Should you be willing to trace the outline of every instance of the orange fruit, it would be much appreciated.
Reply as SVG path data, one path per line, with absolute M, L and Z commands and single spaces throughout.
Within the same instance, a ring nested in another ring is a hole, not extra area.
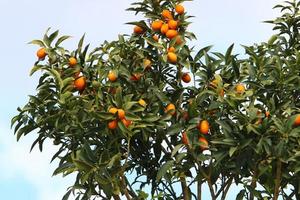
M 173 53 L 177 50 L 173 47 L 169 47 L 168 50 L 168 52 L 173 52 Z
M 151 67 L 151 61 L 148 59 L 144 59 L 143 63 L 144 69 L 147 69 Z
M 174 63 L 178 62 L 177 61 L 177 55 L 176 54 L 172 52 L 168 52 L 167 57 L 169 62 Z
M 130 78 L 130 80 L 135 81 L 141 80 L 140 79 L 142 75 L 143 74 L 138 73 L 134 73 Z
M 159 41 L 159 37 L 157 35 L 153 35 L 152 39 L 153 37 L 153 41 L 154 39 L 157 43 Z
M 132 121 L 130 120 L 128 120 L 124 118 L 124 119 L 121 120 L 124 125 L 124 126 L 128 128 L 132 123 Z
M 85 89 L 86 85 L 86 78 L 83 76 L 79 76 L 81 77 L 76 78 L 74 82 L 74 88 L 79 91 L 83 91 Z
M 69 60 L 69 66 L 73 67 L 74 66 L 78 63 L 77 62 L 76 58 L 72 57 L 70 57 Z
M 188 139 L 187 134 L 188 133 L 184 132 L 182 134 L 182 142 L 184 145 L 188 145 L 189 143 Z
M 110 121 L 108 124 L 108 128 L 112 130 L 116 129 L 117 127 L 117 120 L 112 120 L 114 121 Z
M 176 39 L 176 44 L 179 45 L 183 43 L 182 37 L 181 36 L 177 36 Z
M 147 103 L 142 99 L 141 98 L 138 102 L 141 106 L 146 107 Z
M 108 78 L 111 82 L 115 82 L 117 79 L 117 78 L 116 74 L 112 71 L 111 70 L 108 74 Z
M 122 109 L 118 109 L 118 118 L 121 119 L 121 120 L 125 118 L 125 111 Z
M 202 120 L 199 125 L 198 127 L 200 132 L 200 133 L 204 134 L 208 134 L 209 130 L 209 122 L 206 120 Z
M 294 122 L 294 126 L 299 126 L 300 124 L 300 114 L 298 114 L 295 119 Z
M 183 82 L 188 83 L 191 81 L 191 78 L 189 74 L 188 73 L 184 73 L 181 78 Z
M 270 112 L 269 111 L 265 111 L 265 115 L 268 119 L 270 116 Z
M 169 20 L 173 19 L 172 13 L 168 10 L 163 10 L 161 14 L 162 14 L 162 16 L 165 20 Z
M 242 84 L 237 84 L 235 88 L 236 92 L 239 94 L 243 94 L 245 91 L 245 86 Z
M 177 4 L 175 7 L 175 10 L 179 15 L 184 14 L 185 9 L 184 8 L 181 4 Z
M 170 103 L 170 105 L 169 103 L 165 109 L 165 112 L 167 112 L 171 111 L 170 114 L 173 115 L 175 114 L 176 110 L 175 111 L 176 108 L 174 104 Z
M 168 23 L 169 30 L 170 29 L 176 30 L 178 26 L 178 22 L 174 20 L 169 20 Z
M 166 37 L 170 39 L 172 39 L 178 35 L 178 32 L 175 30 L 168 30 L 166 33 Z
M 208 149 L 208 140 L 207 142 L 206 138 L 202 137 L 198 137 L 200 138 L 198 139 L 200 143 L 200 145 L 199 145 L 201 150 L 203 151 L 204 150 Z
M 118 111 L 118 109 L 114 107 L 111 107 L 108 111 L 109 113 L 116 114 Z
M 155 20 L 157 21 L 153 21 L 151 25 L 152 30 L 157 31 L 159 31 L 161 28 L 163 24 L 163 21 L 161 20 Z
M 163 24 L 161 28 L 162 29 L 160 29 L 162 34 L 166 34 L 167 33 L 169 29 L 168 24 Z
M 216 88 L 218 85 L 218 81 L 219 80 L 215 79 L 214 80 L 210 82 L 210 86 L 214 88 Z
M 47 54 L 45 48 L 40 48 L 37 52 L 36 54 L 39 59 L 44 59 L 45 58 Z
M 137 34 L 142 34 L 144 31 L 142 27 L 136 25 L 134 28 L 134 33 Z

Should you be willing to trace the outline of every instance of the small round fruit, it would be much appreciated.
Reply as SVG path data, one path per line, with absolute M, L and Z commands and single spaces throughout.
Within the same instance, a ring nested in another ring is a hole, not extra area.
M 176 30 L 178 26 L 178 22 L 174 20 L 169 20 L 168 23 L 169 30 L 170 29 Z
M 298 114 L 295 119 L 294 122 L 294 126 L 299 126 L 300 124 L 300 114 Z
M 134 28 L 134 33 L 137 34 L 142 34 L 144 31 L 145 30 L 141 27 L 136 25 Z
M 151 67 L 151 61 L 148 59 L 144 59 L 143 64 L 144 69 L 147 69 Z
M 169 20 L 173 19 L 172 13 L 168 10 L 163 10 L 162 12 L 162 16 L 165 20 Z
M 179 45 L 183 43 L 182 37 L 181 36 L 177 36 L 176 39 L 176 44 Z
M 112 120 L 114 121 L 110 121 L 108 124 L 108 128 L 112 130 L 116 129 L 117 127 L 117 122 L 118 124 L 117 120 Z
M 163 21 L 161 20 L 155 20 L 157 21 L 153 21 L 151 25 L 152 30 L 157 31 L 159 31 L 161 28 L 163 24 Z
M 111 82 L 115 82 L 117 79 L 117 78 L 116 74 L 112 71 L 111 70 L 108 74 L 108 78 Z
M 176 113 L 176 109 L 175 111 L 176 108 L 174 104 L 170 103 L 170 105 L 169 103 L 165 109 L 165 112 L 167 112 L 171 111 L 170 114 L 173 115 Z
M 184 132 L 182 134 L 182 142 L 184 145 L 188 145 L 189 143 L 188 139 L 187 134 L 188 133 Z
M 152 39 L 153 37 L 153 41 L 154 39 L 157 43 L 159 41 L 159 37 L 157 35 L 153 35 Z
M 163 24 L 161 28 L 162 29 L 160 29 L 162 34 L 166 34 L 167 33 L 169 29 L 168 24 Z
M 270 116 L 270 112 L 269 111 L 265 111 L 265 117 L 269 118 Z
M 200 145 L 199 143 L 200 148 L 202 151 L 208 149 L 208 140 L 207 142 L 206 138 L 202 137 L 199 137 L 199 139 Z
M 116 114 L 118 111 L 118 109 L 114 107 L 111 107 L 108 111 L 109 113 Z
M 37 52 L 36 54 L 39 59 L 44 59 L 45 58 L 47 54 L 45 48 L 40 48 Z
M 173 46 L 168 48 L 168 52 L 173 52 L 174 54 L 176 50 Z
M 245 86 L 242 84 L 237 84 L 235 89 L 238 94 L 243 94 L 245 91 Z
M 83 91 L 85 89 L 86 85 L 86 78 L 83 76 L 78 77 L 76 80 L 75 78 L 74 84 L 74 88 L 79 91 Z
M 171 39 L 175 38 L 178 34 L 179 33 L 175 30 L 168 30 L 166 33 L 166 37 L 170 39 Z
M 72 57 L 70 57 L 69 60 L 69 66 L 73 67 L 74 66 L 78 63 L 77 62 L 76 58 Z
M 209 122 L 206 120 L 202 120 L 199 125 L 199 129 L 200 133 L 204 134 L 208 134 L 209 130 Z
M 188 83 L 191 81 L 191 78 L 189 74 L 188 73 L 184 73 L 181 78 L 183 82 Z
M 141 98 L 138 102 L 138 104 L 144 107 L 146 107 L 147 103 L 142 99 Z
M 124 126 L 128 128 L 132 123 L 132 121 L 130 120 L 128 120 L 124 118 L 124 119 L 121 120 L 124 125 Z
M 167 57 L 169 62 L 174 63 L 178 62 L 177 61 L 177 55 L 176 54 L 172 52 L 168 52 Z
M 125 118 L 125 111 L 122 109 L 118 109 L 118 118 L 121 120 Z
M 185 9 L 184 8 L 181 4 L 177 4 L 175 7 L 175 11 L 180 15 L 184 14 Z

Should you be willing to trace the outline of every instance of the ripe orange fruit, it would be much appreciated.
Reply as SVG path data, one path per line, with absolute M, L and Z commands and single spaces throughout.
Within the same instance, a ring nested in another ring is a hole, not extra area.
M 271 112 L 267 111 L 266 110 L 265 115 L 268 119 L 270 117 L 270 113 Z
M 235 89 L 238 94 L 243 94 L 245 91 L 245 86 L 242 84 L 237 84 Z
M 200 143 L 200 148 L 202 151 L 208 149 L 208 140 L 207 142 L 206 138 L 202 137 L 198 137 L 200 138 L 198 139 Z
M 144 31 L 142 27 L 136 25 L 134 28 L 134 33 L 137 34 L 142 34 Z
M 173 19 L 172 13 L 168 10 L 163 10 L 162 12 L 162 16 L 165 20 L 169 20 Z
M 76 58 L 72 57 L 70 57 L 69 60 L 69 66 L 73 67 L 74 66 L 78 63 L 77 62 Z
M 179 15 L 184 14 L 184 10 L 185 10 L 183 6 L 181 4 L 178 4 L 175 6 L 175 10 Z
M 130 120 L 128 120 L 124 118 L 124 119 L 121 120 L 122 122 L 125 126 L 126 127 L 128 128 L 132 123 L 132 121 Z
M 183 43 L 182 37 L 181 36 L 177 36 L 176 39 L 176 44 L 179 45 Z
M 147 69 L 151 67 L 151 61 L 148 59 L 144 59 L 143 63 L 144 69 Z
M 176 49 L 172 46 L 173 47 L 169 47 L 168 50 L 168 52 L 173 52 L 174 53 Z
M 176 109 L 175 111 L 176 108 L 174 104 L 170 103 L 170 105 L 169 103 L 165 109 L 165 112 L 167 112 L 171 111 L 170 114 L 173 115 L 176 113 Z
M 118 109 L 114 107 L 111 107 L 108 111 L 109 113 L 116 114 L 118 111 Z
M 141 106 L 146 107 L 147 103 L 142 99 L 141 98 L 138 102 Z
M 189 143 L 188 139 L 187 134 L 188 133 L 184 132 L 182 134 L 182 142 L 184 145 L 188 145 Z
M 200 133 L 204 134 L 208 134 L 209 130 L 209 122 L 206 120 L 202 120 L 199 125 L 198 127 L 200 132 Z
M 163 24 L 161 28 L 161 32 L 162 34 L 166 34 L 167 33 L 169 29 L 168 24 Z
M 157 43 L 159 41 L 159 37 L 157 35 L 153 35 L 152 39 L 153 37 L 153 41 L 154 39 Z
M 169 30 L 170 29 L 176 30 L 178 26 L 178 22 L 174 20 L 169 20 L 168 23 Z
M 294 126 L 299 126 L 300 124 L 300 114 L 298 114 L 295 119 L 294 122 Z
M 125 118 L 125 111 L 122 109 L 118 109 L 118 118 L 121 119 L 121 120 Z
M 116 74 L 112 71 L 111 70 L 108 74 L 108 78 L 111 82 L 115 82 L 117 79 L 117 78 Z
M 166 33 L 166 37 L 170 39 L 172 39 L 178 35 L 178 32 L 175 30 L 168 30 Z
M 188 83 L 191 81 L 191 78 L 189 74 L 188 73 L 184 73 L 181 78 L 183 82 Z
M 112 130 L 116 129 L 117 127 L 117 120 L 112 120 L 114 121 L 110 121 L 108 124 L 108 128 Z
M 155 31 L 159 31 L 161 28 L 163 24 L 163 21 L 161 20 L 155 20 L 157 21 L 153 21 L 151 25 L 152 29 Z
M 83 76 L 78 77 L 76 80 L 75 78 L 74 84 L 74 88 L 79 91 L 83 91 L 85 89 L 86 85 L 86 78 Z
M 44 59 L 45 58 L 47 54 L 45 48 L 40 48 L 37 52 L 36 54 L 39 59 Z
M 168 52 L 167 57 L 169 62 L 174 63 L 178 62 L 177 61 L 177 55 L 176 54 L 172 52 Z

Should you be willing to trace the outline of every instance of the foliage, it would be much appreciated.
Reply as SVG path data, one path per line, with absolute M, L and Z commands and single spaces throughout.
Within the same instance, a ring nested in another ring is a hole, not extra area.
M 242 60 L 234 53 L 232 44 L 224 54 L 217 52 L 211 52 L 211 47 L 204 47 L 197 52 L 188 46 L 187 40 L 195 38 L 194 34 L 187 31 L 189 16 L 185 13 L 176 14 L 175 7 L 184 0 L 144 0 L 132 4 L 128 10 L 143 14 L 147 20 L 127 23 L 137 26 L 133 35 L 119 35 L 118 40 L 104 43 L 96 49 L 89 51 L 89 45 L 84 46 L 84 35 L 79 42 L 77 49 L 71 51 L 63 48 L 62 43 L 69 36 L 59 36 L 58 31 L 52 32 L 47 31 L 42 40 L 31 41 L 46 50 L 46 56 L 39 59 L 34 65 L 30 74 L 41 72 L 36 95 L 31 95 L 28 102 L 11 121 L 18 140 L 29 133 L 35 133 L 37 137 L 31 149 L 38 145 L 41 152 L 44 140 L 49 139 L 60 148 L 51 160 L 58 159 L 59 165 L 53 174 L 66 176 L 72 173 L 78 174 L 74 183 L 62 199 L 67 199 L 72 192 L 80 199 L 95 199 L 99 197 L 106 199 L 120 199 L 123 195 L 128 199 L 201 199 L 203 184 L 208 184 L 212 199 L 225 199 L 229 189 L 234 184 L 243 186 L 236 199 L 277 199 L 279 195 L 286 199 L 300 199 L 300 128 L 295 121 L 300 111 L 300 95 L 299 10 L 300 2 L 292 1 L 274 7 L 281 9 L 282 16 L 267 22 L 273 24 L 277 34 L 273 35 L 269 41 L 251 46 L 244 46 L 246 55 Z M 167 9 L 179 23 L 177 30 L 179 37 L 170 37 L 152 29 L 150 24 L 157 19 L 166 22 L 172 20 L 162 18 L 161 13 Z M 188 85 L 180 79 L 186 72 L 192 76 L 192 82 Z M 173 46 L 178 61 L 171 60 L 168 49 Z M 75 84 L 76 80 L 83 76 L 81 88 Z M 107 126 L 111 121 L 117 122 L 117 127 Z M 125 120 L 120 115 L 120 109 L 125 110 Z M 110 112 L 110 108 L 117 108 L 116 112 Z M 153 36 L 159 36 L 158 42 Z M 70 65 L 70 57 L 74 61 Z

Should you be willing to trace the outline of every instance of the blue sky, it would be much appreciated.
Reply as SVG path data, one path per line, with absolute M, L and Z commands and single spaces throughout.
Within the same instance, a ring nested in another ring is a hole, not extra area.
M 65 43 L 66 47 L 73 49 L 82 35 L 87 34 L 86 41 L 95 46 L 106 40 L 116 39 L 119 33 L 132 33 L 132 27 L 124 24 L 127 22 L 142 19 L 125 10 L 133 0 L 112 0 L 108 1 L 96 0 L 63 0 L 42 1 L 34 0 L 0 0 L 0 21 L 1 29 L 0 33 L 1 83 L 0 114 L 0 189 L 1 199 L 18 200 L 52 200 L 59 199 L 64 193 L 68 185 L 72 183 L 74 177 L 63 178 L 51 176 L 56 164 L 49 164 L 51 156 L 56 149 L 47 143 L 44 153 L 40 153 L 36 150 L 29 154 L 29 149 L 35 135 L 26 137 L 17 143 L 10 127 L 10 118 L 16 114 L 16 108 L 25 104 L 27 100 L 27 95 L 34 94 L 38 76 L 29 77 L 29 71 L 36 59 L 35 54 L 37 47 L 27 44 L 30 40 L 40 38 L 46 29 L 51 26 L 53 30 L 59 29 L 62 34 L 73 35 L 72 39 Z M 189 30 L 194 32 L 198 38 L 197 42 L 192 43 L 198 49 L 204 46 L 213 44 L 216 51 L 224 51 L 232 43 L 249 45 L 253 43 L 267 40 L 272 35 L 271 26 L 260 22 L 267 19 L 271 19 L 276 16 L 276 12 L 271 9 L 279 1 L 275 0 L 194 0 L 194 2 L 187 2 L 185 6 L 190 15 L 195 16 Z M 234 52 L 242 54 L 242 49 L 238 46 Z

